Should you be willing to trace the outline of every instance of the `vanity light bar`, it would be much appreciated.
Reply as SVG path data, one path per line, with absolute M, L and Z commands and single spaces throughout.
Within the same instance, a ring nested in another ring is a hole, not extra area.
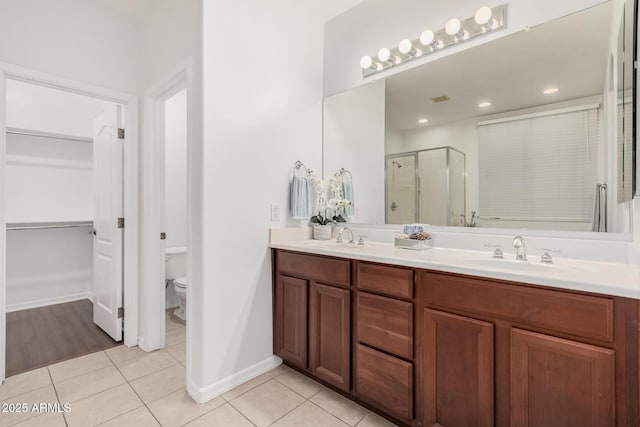
M 485 6 L 478 9 L 474 16 L 464 20 L 450 19 L 445 27 L 437 31 L 425 30 L 419 38 L 412 41 L 408 39 L 402 40 L 396 48 L 383 48 L 375 55 L 362 57 L 359 64 L 363 70 L 363 78 L 386 70 L 412 60 L 432 53 L 453 45 L 499 30 L 505 26 L 505 14 L 506 4 L 491 8 Z

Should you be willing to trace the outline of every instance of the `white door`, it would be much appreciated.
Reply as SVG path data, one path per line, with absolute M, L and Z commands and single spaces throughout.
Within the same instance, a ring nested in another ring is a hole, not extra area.
M 120 127 L 121 105 L 110 105 L 103 115 L 94 120 L 94 148 L 93 155 L 95 186 L 95 197 L 94 226 L 95 230 L 94 245 L 94 300 L 93 321 L 116 341 L 122 340 L 122 319 L 118 317 L 118 309 L 122 307 L 123 295 L 123 228 L 119 228 L 119 220 L 123 215 L 123 139 L 118 139 L 118 131 Z

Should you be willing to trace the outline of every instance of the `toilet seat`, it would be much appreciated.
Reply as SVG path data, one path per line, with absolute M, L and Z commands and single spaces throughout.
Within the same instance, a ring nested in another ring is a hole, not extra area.
M 174 280 L 175 286 L 181 288 L 186 288 L 188 282 L 187 281 L 187 277 L 182 277 Z

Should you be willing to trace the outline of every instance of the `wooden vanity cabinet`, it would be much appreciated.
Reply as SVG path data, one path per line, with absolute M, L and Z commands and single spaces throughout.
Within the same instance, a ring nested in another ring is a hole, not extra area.
M 356 298 L 354 322 L 354 391 L 356 396 L 400 420 L 410 424 L 414 418 L 414 323 L 413 316 L 414 270 L 405 268 L 362 262 L 357 262 L 356 267 Z
M 311 373 L 318 378 L 345 391 L 350 389 L 351 332 L 350 319 L 351 292 L 350 287 L 351 277 L 350 261 L 346 260 L 284 251 L 274 251 L 274 286 L 273 290 L 274 310 L 274 352 L 289 364 Z
M 350 348 L 351 344 L 350 325 L 350 290 L 321 284 L 316 282 L 311 282 L 310 286 L 309 321 L 309 369 L 317 377 L 345 391 L 349 391 L 350 385 Z
M 275 281 L 274 295 L 275 299 L 274 309 L 274 353 L 290 363 L 303 369 L 307 367 L 307 305 L 308 281 L 279 274 Z
M 640 426 L 639 304 L 635 299 L 598 295 L 497 280 L 279 250 L 273 250 L 274 352 L 288 364 L 329 385 L 358 402 L 376 409 L 398 423 L 417 427 L 450 426 Z
M 441 273 L 421 271 L 417 275 L 417 353 L 417 423 L 423 426 L 443 425 L 506 426 L 625 426 L 638 425 L 638 383 L 627 376 L 637 377 L 638 340 L 637 335 L 637 300 L 556 290 L 506 282 Z

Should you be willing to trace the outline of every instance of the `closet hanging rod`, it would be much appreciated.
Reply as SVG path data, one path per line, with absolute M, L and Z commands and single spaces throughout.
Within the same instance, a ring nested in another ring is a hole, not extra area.
M 92 227 L 94 222 L 70 222 L 64 223 L 60 223 L 7 223 L 6 230 L 21 230 L 44 229 L 60 229 L 67 228 L 88 227 Z
M 93 139 L 85 137 L 61 134 L 57 133 L 32 130 L 20 128 L 11 127 L 7 127 L 5 131 L 9 134 L 21 135 L 30 136 L 41 137 L 54 139 L 67 140 L 92 143 Z

